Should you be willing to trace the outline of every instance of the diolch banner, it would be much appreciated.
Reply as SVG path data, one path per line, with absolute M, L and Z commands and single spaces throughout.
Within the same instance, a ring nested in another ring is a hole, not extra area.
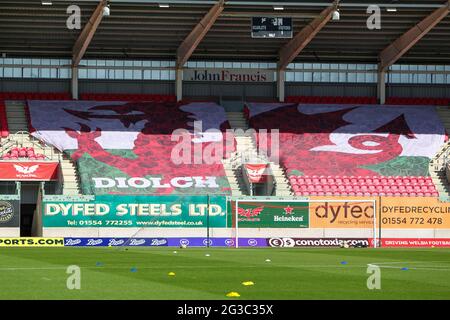
M 237 210 L 238 222 L 239 228 L 309 228 L 309 202 L 281 201 L 269 201 L 247 200 L 245 201 L 239 201 Z M 233 209 L 233 214 L 236 214 L 236 205 L 234 202 Z
M 43 227 L 104 227 L 108 228 L 121 227 L 162 228 L 223 228 L 227 227 L 227 205 L 225 196 L 176 196 L 172 195 L 164 196 L 134 196 L 112 195 L 93 196 L 92 201 L 83 201 L 80 197 L 80 201 L 48 201 L 44 198 L 43 209 Z

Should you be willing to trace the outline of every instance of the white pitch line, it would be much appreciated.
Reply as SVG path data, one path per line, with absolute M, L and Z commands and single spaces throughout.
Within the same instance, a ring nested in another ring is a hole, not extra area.
M 421 270 L 442 271 L 446 271 L 450 270 L 450 265 L 417 265 L 415 264 L 421 263 L 425 263 L 422 261 L 415 261 L 407 262 L 403 261 L 405 262 L 391 262 L 371 263 L 366 265 L 370 266 L 374 266 L 382 268 L 391 269 L 401 269 L 405 266 L 410 270 Z M 404 266 L 392 266 L 392 264 L 403 264 Z M 434 261 L 440 263 L 445 262 L 443 261 Z M 411 267 L 407 266 L 409 265 L 414 265 Z M 430 263 L 433 263 L 433 261 L 430 261 Z
M 424 262 L 388 262 L 372 263 L 361 265 L 348 265 L 342 266 L 341 264 L 325 265 L 294 265 L 270 264 L 252 265 L 236 267 L 237 266 L 222 266 L 220 267 L 208 265 L 180 265 L 176 268 L 193 269 L 199 268 L 212 269 L 226 269 L 231 268 L 236 269 L 269 268 L 279 267 L 292 268 L 335 268 L 347 269 L 352 268 L 365 268 L 368 266 L 377 266 L 381 268 L 396 269 L 401 269 L 403 266 L 394 266 L 400 264 L 404 264 L 405 266 L 412 265 L 412 267 L 408 267 L 408 269 L 426 270 L 445 271 L 450 270 L 450 266 L 448 265 L 443 266 L 423 265 L 414 265 L 415 264 Z M 44 270 L 65 270 L 68 268 L 64 266 L 57 266 L 53 267 L 0 267 L 0 271 L 21 271 Z M 110 265 L 106 266 L 81 266 L 80 269 L 99 270 L 126 269 L 130 269 L 132 266 L 116 265 Z M 141 266 L 136 269 L 161 269 L 166 267 L 156 266 Z
M 238 267 L 234 266 L 222 266 L 220 267 L 208 265 L 194 265 L 196 266 L 189 265 L 187 266 L 179 265 L 175 267 L 180 268 L 193 269 L 198 268 L 208 268 L 221 269 L 232 268 L 236 269 L 251 268 L 271 268 L 276 267 L 299 268 L 365 268 L 366 265 L 343 266 L 339 264 L 340 265 L 297 265 L 293 266 L 291 265 L 267 264 L 262 265 L 248 266 L 242 266 Z M 39 270 L 66 270 L 68 267 L 0 267 L 0 271 L 16 271 Z M 108 269 L 130 269 L 130 266 L 82 266 L 79 268 L 84 269 L 103 270 Z M 160 266 L 141 266 L 136 269 L 160 269 L 165 268 Z

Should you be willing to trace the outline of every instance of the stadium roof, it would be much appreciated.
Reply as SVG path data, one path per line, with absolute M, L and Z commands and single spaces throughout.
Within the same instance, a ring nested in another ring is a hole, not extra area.
M 175 59 L 178 47 L 216 1 L 206 0 L 175 1 L 161 0 L 110 0 L 111 15 L 103 18 L 83 58 L 148 59 Z M 360 62 L 377 63 L 379 52 L 447 1 L 441 0 L 375 0 L 340 0 L 340 21 L 330 21 L 297 57 L 296 61 L 309 62 Z M 191 60 L 219 60 L 223 61 L 238 60 L 258 60 L 277 61 L 279 50 L 289 39 L 251 39 L 251 16 L 280 16 L 293 18 L 294 35 L 315 18 L 322 10 L 331 5 L 332 0 L 306 1 L 267 1 L 231 0 L 225 2 L 225 9 L 192 55 Z M 68 4 L 79 4 L 82 15 L 82 26 L 84 26 L 100 1 L 71 1 L 53 0 L 51 5 L 42 5 L 40 0 L 0 0 L 0 53 L 5 53 L 9 57 L 71 57 L 73 46 L 81 31 L 68 29 L 66 25 Z M 450 63 L 450 15 L 443 20 L 400 59 L 399 63 Z M 382 7 L 381 30 L 367 30 L 366 21 L 369 16 L 366 12 L 368 5 L 376 3 Z M 272 8 L 276 3 L 285 9 L 277 12 Z M 170 8 L 161 8 L 157 3 L 170 3 Z M 397 8 L 397 12 L 388 12 L 386 8 Z

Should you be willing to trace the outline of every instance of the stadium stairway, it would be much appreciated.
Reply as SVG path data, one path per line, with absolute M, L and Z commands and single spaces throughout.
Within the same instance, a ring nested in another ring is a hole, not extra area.
M 430 162 L 429 167 L 429 171 L 437 190 L 441 197 L 449 198 L 450 192 L 450 185 L 446 177 L 445 168 L 445 164 L 448 160 L 450 155 L 450 141 L 447 141 L 436 154 Z M 450 108 L 447 106 L 437 106 L 436 110 L 445 128 L 447 133 L 450 132 Z
M 64 186 L 63 189 L 63 194 L 70 195 L 77 195 L 81 194 L 79 185 L 79 181 L 76 166 L 67 155 L 45 144 L 31 136 L 26 114 L 26 101 L 12 100 L 5 101 L 7 118 L 9 129 L 9 137 L 1 139 L 1 153 L 5 154 L 15 147 L 26 147 L 33 148 L 36 154 L 43 154 L 47 159 L 60 161 L 63 177 Z
M 236 152 L 229 158 L 224 160 L 223 163 L 232 192 L 232 196 L 249 195 L 244 180 L 242 170 L 242 163 L 247 161 L 269 163 L 275 181 L 276 187 L 274 196 L 291 196 L 292 192 L 288 180 L 284 171 L 279 165 L 269 161 L 258 155 L 254 139 L 248 131 L 249 125 L 242 112 L 227 112 L 227 115 L 231 128 L 235 130 L 236 148 Z

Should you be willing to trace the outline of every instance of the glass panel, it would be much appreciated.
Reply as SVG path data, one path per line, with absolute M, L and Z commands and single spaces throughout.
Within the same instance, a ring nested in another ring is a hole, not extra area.
M 107 78 L 106 74 L 107 75 L 106 69 L 97 69 L 97 79 L 105 79 Z
M 324 72 L 322 73 L 321 74 L 321 81 L 324 82 L 330 82 L 330 73 L 328 72 Z
M 58 77 L 62 79 L 66 79 L 70 78 L 70 69 L 68 69 L 62 68 L 64 69 L 59 69 L 59 73 Z
M 142 80 L 142 71 L 140 70 L 134 70 L 133 73 L 133 79 L 138 80 Z
M 152 70 L 151 73 L 151 79 L 154 80 L 160 80 L 160 70 Z
M 124 79 L 129 80 L 133 79 L 133 74 L 132 70 L 129 70 L 125 69 L 124 72 Z
M 124 79 L 124 70 L 120 69 L 118 70 L 116 70 L 115 73 L 115 79 L 122 79 L 120 80 Z
M 304 80 L 302 81 L 308 82 L 312 82 L 312 78 L 313 76 L 312 72 L 304 72 L 303 74 L 303 78 Z
M 356 82 L 357 80 L 357 74 L 355 73 L 348 73 L 347 79 L 348 77 L 348 82 Z
M 159 79 L 164 80 L 169 80 L 169 71 L 167 70 L 162 70 L 161 73 L 161 78 Z
M 286 82 L 291 82 L 295 81 L 295 77 L 294 72 L 286 72 Z

